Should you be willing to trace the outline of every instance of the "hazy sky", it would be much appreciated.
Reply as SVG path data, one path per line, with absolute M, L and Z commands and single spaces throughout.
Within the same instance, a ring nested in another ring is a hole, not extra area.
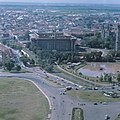
M 120 0 L 0 0 L 0 2 L 39 2 L 44 3 L 42 2 L 47 3 L 97 3 L 102 4 L 100 3 L 109 4 L 120 4 Z

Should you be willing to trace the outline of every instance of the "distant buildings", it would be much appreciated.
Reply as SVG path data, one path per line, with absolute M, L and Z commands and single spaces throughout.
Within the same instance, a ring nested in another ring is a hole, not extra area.
M 74 51 L 75 49 L 75 43 L 76 39 L 70 36 L 65 35 L 62 33 L 58 33 L 52 32 L 54 33 L 40 33 L 38 37 L 38 35 L 34 35 L 34 34 L 30 36 L 31 43 L 37 47 L 38 47 L 43 50 L 49 50 L 64 51 Z
M 71 9 L 64 7 L 61 6 L 59 10 L 59 7 L 53 6 L 49 8 L 49 5 L 44 8 L 44 6 L 37 6 L 31 9 L 31 7 L 26 6 L 22 7 L 21 6 L 19 10 L 16 6 L 9 6 L 5 5 L 3 10 L 2 6 L 0 9 L 1 13 L 0 14 L 0 39 L 3 40 L 14 40 L 15 38 L 22 41 L 24 40 L 25 41 L 29 39 L 27 35 L 32 32 L 43 33 L 43 32 L 47 34 L 54 31 L 59 32 L 63 32 L 82 40 L 88 39 L 93 36 L 98 35 L 101 33 L 100 39 L 102 39 L 106 45 L 109 40 L 113 41 L 112 47 L 107 47 L 113 49 L 113 45 L 116 50 L 120 49 L 119 48 L 118 37 L 119 35 L 116 36 L 116 23 L 120 21 L 120 12 L 119 14 L 117 9 L 117 11 L 113 9 L 113 11 L 109 12 L 108 13 L 105 9 L 101 11 L 100 11 L 96 9 L 95 11 L 91 10 L 85 6 L 85 12 L 82 8 L 77 9 L 76 6 L 72 6 Z M 38 36 L 38 38 L 35 38 L 36 34 L 32 39 L 32 43 L 37 44 L 38 42 L 41 48 L 42 49 L 51 50 L 53 49 L 61 51 L 65 51 L 74 50 L 75 45 L 74 41 L 75 41 L 73 37 L 62 35 L 65 37 L 60 37 L 52 35 L 44 36 Z M 115 36 L 117 41 L 115 46 Z M 66 12 L 66 8 L 68 9 Z M 52 45 L 50 44 L 55 43 Z M 45 45 L 42 44 L 45 43 Z M 55 33 L 50 33 L 53 34 Z M 85 43 L 83 46 L 84 47 Z
M 102 25 L 101 32 L 101 36 L 102 40 L 106 40 L 105 39 L 110 37 L 110 32 L 111 34 L 110 28 L 110 24 L 108 23 L 105 24 L 104 22 Z

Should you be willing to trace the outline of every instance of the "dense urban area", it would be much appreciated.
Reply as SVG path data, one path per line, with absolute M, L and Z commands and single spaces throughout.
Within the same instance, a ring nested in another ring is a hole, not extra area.
M 105 5 L 71 4 L 50 4 L 6 3 L 0 3 L 0 76 L 0 119 L 7 120 L 59 120 L 120 120 L 120 5 Z

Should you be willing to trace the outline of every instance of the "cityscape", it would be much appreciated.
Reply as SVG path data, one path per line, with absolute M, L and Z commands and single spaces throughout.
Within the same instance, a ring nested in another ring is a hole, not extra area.
M 120 120 L 120 5 L 109 3 L 104 4 L 94 3 L 89 4 L 81 3 L 53 3 L 41 3 L 33 2 L 29 3 L 19 2 L 0 2 L 0 75 L 0 120 Z

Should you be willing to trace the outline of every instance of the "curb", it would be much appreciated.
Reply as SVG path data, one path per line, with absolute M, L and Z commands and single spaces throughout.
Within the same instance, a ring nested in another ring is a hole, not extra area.
M 49 98 L 48 97 L 42 89 L 33 81 L 29 79 L 27 79 L 28 81 L 32 83 L 37 87 L 39 91 L 41 91 L 43 95 L 47 98 L 49 105 L 50 112 L 52 109 L 52 105 Z M 51 120 L 53 120 L 51 118 L 51 114 L 52 113 L 48 114 L 48 118 L 46 119 Z
M 42 93 L 47 99 L 49 104 L 50 109 L 51 111 L 52 107 L 50 100 L 46 94 L 45 95 L 45 91 L 44 93 L 43 91 L 36 83 L 31 80 L 27 80 L 33 83 Z

